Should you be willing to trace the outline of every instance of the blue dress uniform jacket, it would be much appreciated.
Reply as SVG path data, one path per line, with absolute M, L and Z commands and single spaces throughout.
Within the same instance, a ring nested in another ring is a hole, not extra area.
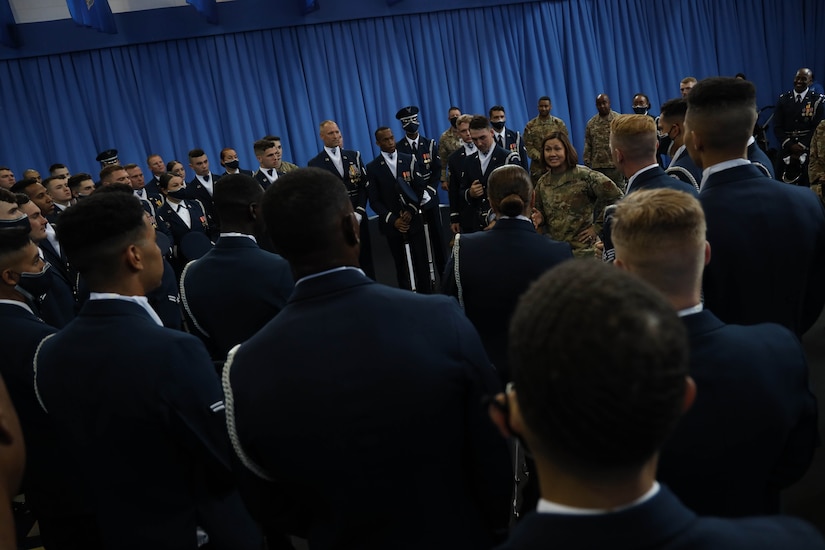
M 815 323 L 825 303 L 825 216 L 822 203 L 810 189 L 791 186 L 766 177 L 757 166 L 750 164 L 732 168 L 712 174 L 703 185 L 699 195 L 707 219 L 707 239 L 711 245 L 712 259 L 704 271 L 703 286 L 705 305 L 725 323 L 748 325 L 769 322 L 781 324 L 800 336 Z
M 196 525 L 204 529 L 218 548 L 259 548 L 260 538 L 234 490 L 229 465 L 229 442 L 226 435 L 222 391 L 210 358 L 198 338 L 158 326 L 140 305 L 116 299 L 88 301 L 72 324 L 41 343 L 34 362 L 36 392 L 58 431 L 63 451 L 82 464 L 81 477 L 95 505 L 104 547 L 124 549 L 197 549 Z M 95 345 L 77 345 L 92 341 Z
M 504 149 L 516 153 L 519 157 L 519 163 L 524 169 L 529 171 L 529 160 L 523 138 L 519 132 L 505 127 L 505 132 Z
M 458 177 L 459 183 L 460 220 L 462 233 L 471 233 L 483 229 L 480 219 L 480 213 L 490 208 L 486 198 L 486 187 L 489 176 L 495 168 L 508 164 L 519 164 L 520 160 L 518 155 L 495 145 L 486 170 L 482 173 L 478 149 L 472 154 L 466 157 L 462 165 L 462 170 Z M 478 198 L 470 197 L 469 190 L 472 184 L 477 179 L 485 189 L 483 197 Z
M 802 346 L 792 332 L 776 324 L 744 326 L 724 324 L 708 310 L 682 317 L 690 338 L 690 374 L 697 386 L 696 400 L 682 418 L 662 450 L 657 475 L 659 480 L 668 485 L 684 504 L 700 515 L 739 517 L 779 513 L 779 491 L 800 479 L 810 465 L 817 442 L 817 403 L 809 388 L 807 364 Z
M 180 283 L 180 292 L 185 314 L 193 333 L 203 340 L 213 359 L 223 361 L 232 347 L 248 339 L 282 310 L 292 292 L 294 285 L 289 264 L 280 256 L 260 249 L 258 245 L 246 236 L 225 236 L 219 238 L 214 248 L 201 258 L 189 263 L 184 269 Z
M 811 526 L 796 518 L 779 516 L 742 519 L 701 518 L 687 508 L 663 485 L 657 495 L 642 504 L 614 513 L 591 515 L 570 515 L 534 512 L 526 516 L 513 530 L 507 542 L 497 550 L 543 550 L 549 548 L 562 548 L 570 550 L 600 549 L 623 550 L 716 550 L 773 550 L 779 548 L 792 548 L 796 550 L 820 550 L 825 548 L 821 535 Z
M 39 304 L 40 314 L 46 323 L 59 329 L 64 327 L 75 317 L 78 308 L 76 299 L 77 273 L 68 265 L 65 255 L 58 254 L 50 242 L 45 239 L 38 244 L 45 260 L 49 262 L 54 273 L 51 286 L 45 297 Z
M 308 162 L 308 166 L 326 170 L 342 180 L 347 191 L 354 211 L 362 216 L 360 227 L 361 252 L 359 258 L 360 266 L 369 277 L 375 279 L 375 274 L 372 256 L 371 243 L 366 205 L 368 196 L 368 183 L 366 171 L 363 165 L 360 152 L 356 151 L 339 149 L 344 175 L 341 176 L 327 153 L 326 149 L 322 149 L 320 153 Z
M 692 186 L 699 191 L 699 186 L 702 179 L 702 171 L 694 162 L 690 157 L 684 145 L 675 152 L 666 172 L 670 176 L 676 178 Z
M 467 157 L 467 149 L 463 145 L 448 157 L 449 187 L 448 192 L 450 212 L 450 224 L 461 223 L 461 209 L 462 203 L 460 198 L 461 194 L 461 175 L 464 171 L 463 167 Z
M 795 99 L 795 91 L 791 90 L 780 95 L 775 108 L 773 122 L 775 135 L 780 144 L 779 158 L 778 165 L 784 167 L 782 159 L 790 154 L 790 147 L 795 144 L 801 144 L 809 155 L 810 143 L 817 125 L 825 118 L 825 98 L 811 87 L 804 94 L 801 103 L 797 103 Z M 808 157 L 805 158 L 797 185 L 809 185 L 808 178 Z
M 442 296 L 424 296 L 376 284 L 354 269 L 346 268 L 299 281 L 286 308 L 269 324 L 230 355 L 223 374 L 228 420 L 238 436 L 236 452 L 244 464 L 237 473 L 247 478 L 240 487 L 248 507 L 269 531 L 303 532 L 311 548 L 408 549 L 489 548 L 493 542 L 491 531 L 506 527 L 512 485 L 507 444 L 495 430 L 480 399 L 500 388 L 477 334 L 452 299 Z
M 675 178 L 670 176 L 657 165 L 655 168 L 649 169 L 637 175 L 632 184 L 629 183 L 627 194 L 646 189 L 668 188 L 685 192 L 693 196 L 698 198 L 698 193 L 695 187 L 679 178 Z M 610 206 L 605 209 L 604 222 L 601 237 L 602 242 L 604 243 L 603 256 L 603 260 L 612 262 L 615 258 L 615 251 L 612 239 L 612 219 L 615 206 Z
M 438 142 L 419 135 L 418 139 L 419 143 L 418 149 L 415 153 L 417 171 L 422 177 L 431 200 L 421 207 L 428 225 L 435 270 L 439 274 L 443 271 L 445 263 L 445 241 L 440 212 L 438 191 L 440 187 L 441 161 L 438 155 Z M 399 152 L 407 154 L 414 154 L 408 141 L 405 137 L 398 141 L 396 145 Z M 370 195 L 370 202 L 372 205 L 372 199 Z
M 457 240 L 443 277 L 442 291 L 446 294 L 457 297 L 459 293 L 456 283 L 456 250 L 459 256 L 460 280 L 463 305 L 466 314 L 477 330 L 491 360 L 496 368 L 503 383 L 509 382 L 509 370 L 507 358 L 508 329 L 510 320 L 520 295 L 547 270 L 564 261 L 573 258 L 571 245 L 550 239 L 537 233 L 530 221 L 515 219 L 499 219 L 491 230 L 462 236 Z
M 209 216 L 215 219 L 215 215 L 212 195 L 196 176 L 187 183 L 185 188 L 186 194 L 186 198 L 190 200 L 199 200 Z M 214 188 L 221 176 L 211 173 L 210 172 L 210 180 Z
M 431 288 L 427 252 L 422 218 L 422 214 L 411 213 L 410 230 L 404 235 L 393 226 L 403 210 L 407 209 L 400 195 L 400 186 L 408 186 L 420 198 L 426 185 L 416 174 L 418 168 L 416 160 L 412 155 L 396 152 L 397 156 L 396 162 L 397 168 L 395 178 L 381 153 L 367 165 L 370 204 L 378 217 L 380 231 L 386 237 L 394 262 L 399 287 L 411 290 L 412 286 L 409 277 L 409 269 L 405 252 L 405 237 L 410 246 L 415 280 L 417 290 L 429 292 Z

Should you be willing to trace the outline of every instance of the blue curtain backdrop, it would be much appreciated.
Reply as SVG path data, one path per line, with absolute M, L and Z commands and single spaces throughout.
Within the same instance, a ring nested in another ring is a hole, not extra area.
M 482 113 L 495 103 L 506 106 L 509 127 L 520 130 L 536 113 L 537 98 L 547 93 L 553 100 L 553 113 L 568 122 L 575 146 L 581 149 L 585 122 L 595 113 L 594 97 L 601 92 L 609 93 L 615 110 L 629 113 L 633 95 L 641 90 L 650 96 L 655 113 L 660 103 L 679 94 L 679 80 L 685 76 L 732 75 L 741 71 L 757 84 L 760 105 L 772 104 L 780 92 L 790 88 L 796 68 L 809 65 L 820 76 L 825 66 L 825 11 L 822 0 L 696 0 L 689 2 L 666 2 L 658 0 L 561 0 L 217 35 L 0 62 L 0 107 L 5 125 L 0 135 L 0 164 L 9 165 L 18 176 L 29 166 L 44 172 L 51 163 L 64 162 L 74 172 L 97 172 L 96 153 L 106 148 L 117 147 L 122 161 L 144 164 L 149 152 L 184 161 L 189 148 L 205 148 L 217 172 L 219 150 L 227 145 L 238 149 L 243 167 L 255 169 L 252 141 L 272 132 L 283 137 L 285 158 L 303 166 L 320 148 L 318 122 L 334 118 L 340 125 L 348 148 L 360 149 L 366 161 L 378 154 L 372 131 L 385 124 L 402 136 L 393 113 L 406 104 L 421 106 L 422 134 L 436 139 L 447 125 L 447 108 L 454 103 L 469 113 Z

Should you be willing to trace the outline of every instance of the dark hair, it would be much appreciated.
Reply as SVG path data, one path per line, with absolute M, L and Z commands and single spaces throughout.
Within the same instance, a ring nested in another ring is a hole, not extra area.
M 542 142 L 540 150 L 542 166 L 546 169 L 549 169 L 546 163 L 544 152 L 545 144 L 549 141 L 555 139 L 560 141 L 565 151 L 565 162 L 567 165 L 567 170 L 574 168 L 578 162 L 578 155 L 565 132 L 555 131 L 546 135 Z
M 458 107 L 454 105 L 448 109 L 448 114 L 451 111 L 456 110 L 460 111 L 462 110 Z
M 229 151 L 235 151 L 235 149 L 231 147 L 225 147 L 220 151 L 219 156 L 220 160 L 223 161 L 226 153 Z
M 471 130 L 481 130 L 490 128 L 490 122 L 488 118 L 482 115 L 474 115 L 470 121 L 469 128 Z
M 133 195 L 134 191 L 132 187 L 128 184 L 120 182 L 115 182 L 105 186 L 102 186 L 94 192 L 95 194 L 100 193 L 123 193 Z
M 188 158 L 191 159 L 200 157 L 205 155 L 206 154 L 203 149 L 197 148 L 193 149 L 188 152 Z
M 4 188 L 0 187 L 0 202 L 15 203 L 16 205 L 17 201 L 15 194 L 9 190 Z
M 670 118 L 675 117 L 679 119 L 683 119 L 687 110 L 687 101 L 683 98 L 679 97 L 679 98 L 670 99 L 661 105 L 660 110 L 660 117 Z
M 688 343 L 685 328 L 673 309 L 661 294 L 638 278 L 602 262 L 576 261 L 564 263 L 542 276 L 520 299 L 511 322 L 509 338 L 510 363 L 520 411 L 534 439 L 534 450 L 568 472 L 591 478 L 613 479 L 636 471 L 651 458 L 672 430 L 681 413 L 688 367 Z
M 214 206 L 220 220 L 225 223 L 241 223 L 249 220 L 249 206 L 255 203 L 260 204 L 263 193 L 262 187 L 253 177 L 243 174 L 232 174 L 234 175 L 223 176 L 214 188 L 213 198 Z
M 58 169 L 65 168 L 67 168 L 65 164 L 59 163 L 55 163 L 50 166 L 48 170 L 51 173 Z
M 541 96 L 538 100 L 539 103 L 545 100 L 551 103 L 552 105 L 552 102 L 549 96 L 543 95 L 545 96 Z
M 687 97 L 687 110 L 686 117 L 690 117 L 692 129 L 699 133 L 698 126 L 702 126 L 701 131 L 706 147 L 716 150 L 733 150 L 745 145 L 751 136 L 757 115 L 755 86 L 750 81 L 727 77 L 715 77 L 704 79 L 696 84 Z
M 20 206 L 24 205 L 30 202 L 32 202 L 31 201 L 27 194 L 23 193 L 15 192 L 14 194 L 17 205 Z
M 253 145 L 253 150 L 256 156 L 261 155 L 267 150 L 271 148 L 275 147 L 275 142 L 271 140 L 265 139 L 257 140 Z
M 57 236 L 68 259 L 93 288 L 100 282 L 117 275 L 120 265 L 121 254 L 125 247 L 143 239 L 145 228 L 145 212 L 138 199 L 131 194 L 116 192 L 96 193 L 65 210 L 60 217 L 60 224 L 56 227 Z
M 261 138 L 262 140 L 275 141 L 281 141 L 281 139 L 279 136 L 273 135 L 268 135 Z
M 488 179 L 487 191 L 490 202 L 498 212 L 506 216 L 517 216 L 523 214 L 526 206 L 530 203 L 530 197 L 533 187 L 529 173 L 520 166 L 516 165 L 505 165 L 493 170 Z
M 70 189 L 75 190 L 79 187 L 80 183 L 87 180 L 93 180 L 92 176 L 87 173 L 79 173 L 71 176 L 68 180 L 68 185 Z
M 168 185 L 171 179 L 175 177 L 182 177 L 178 175 L 171 172 L 166 172 L 160 176 L 158 186 L 161 189 L 168 189 Z
M 340 179 L 326 170 L 315 168 L 301 168 L 289 172 L 278 179 L 277 185 L 270 186 L 265 192 L 262 203 L 263 216 L 270 237 L 276 251 L 291 262 L 298 258 L 320 254 L 331 246 L 335 233 L 340 230 L 342 218 L 346 216 L 350 203 L 346 190 Z
M 167 161 L 166 168 L 169 173 L 173 169 L 174 165 L 179 164 L 183 165 L 184 164 L 179 161 L 175 160 L 172 160 L 168 162 Z
M 9 190 L 15 193 L 24 193 L 26 188 L 32 185 L 40 183 L 36 179 L 32 178 L 27 178 L 16 181 Z
M 63 181 L 64 179 L 63 177 L 59 176 L 51 176 L 42 180 L 42 185 L 48 189 L 48 184 L 53 181 Z
M 647 104 L 650 105 L 650 101 L 648 96 L 646 94 L 639 92 L 641 93 L 638 93 L 634 94 L 633 98 L 640 96 L 644 98 Z
M 29 228 L 23 228 L 15 227 L 0 230 L 0 268 L 4 268 L 8 267 L 9 260 L 14 261 L 14 256 L 30 243 L 31 241 Z
M 378 134 L 383 131 L 390 130 L 392 129 L 386 126 L 381 126 L 375 130 L 374 135 L 376 140 L 376 142 L 379 138 Z
M 488 112 L 489 116 L 492 118 L 494 110 L 495 111 L 501 111 L 506 113 L 506 112 L 503 106 L 499 105 L 495 105 L 491 107 L 490 108 Z
M 745 74 L 741 72 L 737 73 L 736 74 L 734 77 L 735 78 L 746 80 L 747 80 L 747 78 Z

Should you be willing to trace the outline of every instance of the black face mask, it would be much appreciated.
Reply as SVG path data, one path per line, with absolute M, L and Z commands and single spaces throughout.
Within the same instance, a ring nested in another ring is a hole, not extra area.
M 633 110 L 635 114 L 640 115 L 647 114 L 649 107 L 639 107 L 633 106 Z
M 402 126 L 404 130 L 407 134 L 413 134 L 417 132 L 419 127 L 419 124 L 414 122 L 409 122 L 407 123 L 402 125 Z
M 167 196 L 177 199 L 181 200 L 186 198 L 186 192 L 185 188 L 181 188 L 171 192 L 167 192 Z
M 449 119 L 452 127 L 455 128 L 457 127 L 457 121 L 459 117 L 457 115 L 456 117 L 452 117 Z
M 665 135 L 659 136 L 658 141 L 659 139 L 659 150 L 658 148 L 660 154 L 665 154 L 670 156 L 670 148 L 673 144 L 673 140 L 668 133 Z
M 51 266 L 47 261 L 40 273 L 20 273 L 20 279 L 15 288 L 22 295 L 31 300 L 38 300 L 48 292 L 52 285 L 52 275 Z
M 497 131 L 501 131 L 505 126 L 505 121 L 494 121 L 496 122 L 491 122 L 492 127 Z
M 239 160 L 236 159 L 225 163 L 225 167 L 233 170 L 237 170 L 239 167 Z

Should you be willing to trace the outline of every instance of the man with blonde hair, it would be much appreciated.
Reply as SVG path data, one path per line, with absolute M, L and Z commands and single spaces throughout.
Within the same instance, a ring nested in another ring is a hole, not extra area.
M 690 347 L 690 374 L 697 385 L 697 398 L 692 409 L 686 413 L 661 452 L 658 477 L 690 508 L 701 515 L 734 517 L 779 513 L 779 491 L 801 478 L 809 466 L 817 441 L 816 399 L 808 390 L 808 369 L 802 346 L 791 331 L 772 322 L 749 326 L 726 325 L 701 304 L 702 272 L 711 259 L 711 249 L 706 239 L 705 215 L 697 198 L 667 188 L 632 193 L 618 204 L 612 221 L 617 267 L 636 274 L 663 293 L 678 313 L 688 331 Z
M 658 143 L 654 119 L 646 115 L 619 115 L 611 123 L 609 142 L 611 154 L 617 170 L 628 180 L 626 194 L 644 189 L 669 188 L 685 192 L 693 196 L 698 196 L 695 188 L 691 185 L 668 175 L 659 165 L 656 159 Z M 601 238 L 604 245 L 602 257 L 603 261 L 613 261 L 614 255 L 611 233 L 611 215 L 616 206 L 612 205 L 606 209 L 604 226 Z

